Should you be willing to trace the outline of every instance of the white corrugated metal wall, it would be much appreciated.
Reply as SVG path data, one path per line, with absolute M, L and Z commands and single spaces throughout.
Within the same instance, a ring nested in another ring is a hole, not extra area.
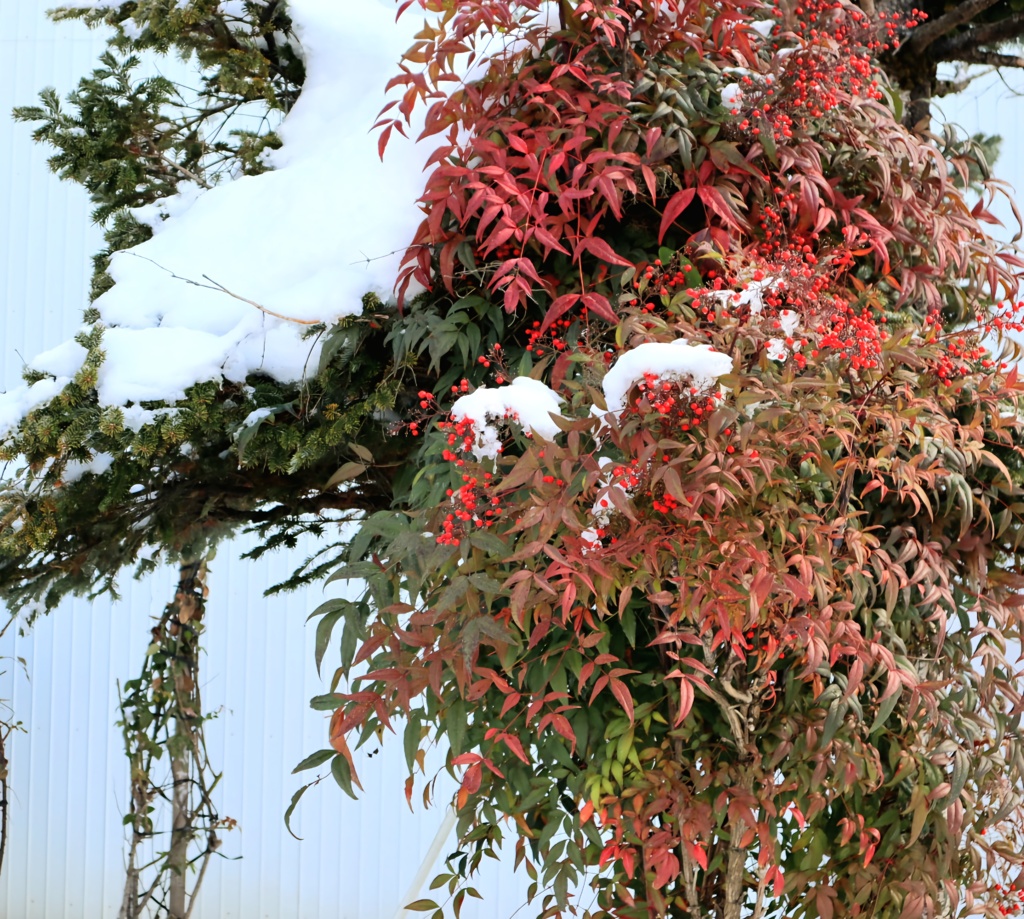
M 292 824 L 303 843 L 287 835 L 281 817 L 300 778 L 289 773 L 300 757 L 326 745 L 325 716 L 308 709 L 308 698 L 325 690 L 313 667 L 312 630 L 304 619 L 323 598 L 317 589 L 266 600 L 261 592 L 288 574 L 302 551 L 252 564 L 237 560 L 245 545 L 223 546 L 211 569 L 206 658 L 201 663 L 204 704 L 224 710 L 208 729 L 212 764 L 226 773 L 218 795 L 220 813 L 238 819 L 240 831 L 228 834 L 206 880 L 194 919 L 392 919 L 444 817 L 440 808 L 410 813 L 404 798 L 404 759 L 400 741 L 359 766 L 365 792 L 358 804 L 345 797 L 331 780 L 306 793 Z M 128 774 L 117 727 L 117 682 L 136 676 L 148 642 L 150 619 L 170 598 L 173 572 L 163 571 L 142 583 L 125 581 L 120 603 L 73 601 L 22 636 L 11 630 L 0 642 L 0 694 L 28 730 L 9 743 L 11 819 L 7 861 L 0 883 L 0 919 L 114 919 L 123 886 L 123 830 Z M 78 24 L 53 25 L 45 18 L 46 0 L 0 0 L 0 48 L 0 257 L 3 268 L 3 323 L 0 344 L 0 389 L 18 383 L 22 361 L 72 336 L 85 304 L 91 254 L 99 247 L 100 233 L 89 224 L 87 199 L 78 186 L 59 182 L 46 168 L 46 151 L 30 141 L 31 126 L 13 124 L 7 116 L 13 105 L 34 103 L 38 90 L 51 84 L 64 94 L 93 66 L 103 39 Z M 524 882 L 491 866 L 479 886 L 487 902 L 467 901 L 464 917 L 509 916 L 523 901 Z M 28 673 L 10 659 L 24 657 Z
M 206 882 L 195 919 L 334 919 L 391 919 L 442 818 L 438 810 L 410 815 L 403 798 L 404 767 L 399 742 L 363 765 L 364 799 L 353 803 L 329 783 L 308 793 L 293 823 L 302 844 L 285 834 L 281 817 L 297 782 L 289 770 L 302 755 L 323 746 L 325 721 L 306 707 L 307 698 L 323 690 L 312 666 L 312 636 L 304 617 L 321 600 L 316 590 L 265 600 L 261 591 L 290 570 L 290 559 L 280 556 L 256 565 L 236 560 L 241 547 L 224 547 L 213 567 L 206 657 L 202 665 L 205 704 L 224 710 L 210 728 L 211 760 L 226 773 L 219 799 L 221 812 L 239 820 L 240 832 L 228 835 L 221 852 L 241 860 L 216 860 Z M 0 660 L 0 693 L 28 729 L 10 744 L 11 829 L 7 864 L 0 880 L 0 916 L 4 919 L 72 919 L 116 916 L 121 891 L 126 768 L 116 727 L 116 682 L 135 676 L 147 642 L 149 617 L 166 603 L 173 580 L 169 571 L 141 583 L 125 582 L 122 602 L 72 602 L 22 637 L 11 631 L 0 642 L 0 657 L 24 656 L 28 675 L 10 660 Z M 13 105 L 30 103 L 45 84 L 65 92 L 91 67 L 103 42 L 74 23 L 56 27 L 44 18 L 45 0 L 0 0 L 0 49 L 0 258 L 4 268 L 0 388 L 17 383 L 22 360 L 72 335 L 84 303 L 90 256 L 98 246 L 99 232 L 88 223 L 88 203 L 78 186 L 58 183 L 45 166 L 45 151 L 29 142 L 30 127 L 12 124 L 5 116 Z M 991 78 L 942 108 L 970 131 L 1002 132 L 1005 140 L 998 173 L 1024 190 L 1024 162 L 1020 158 L 1024 102 Z M 508 917 L 523 903 L 524 880 L 510 880 L 508 866 L 492 866 L 479 887 L 488 898 L 480 905 L 468 900 L 464 916 Z

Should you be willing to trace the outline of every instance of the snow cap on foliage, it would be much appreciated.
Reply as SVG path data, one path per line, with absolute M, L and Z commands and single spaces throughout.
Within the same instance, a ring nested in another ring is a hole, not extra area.
M 500 452 L 501 440 L 499 428 L 504 419 L 515 419 L 524 431 L 551 440 L 558 434 L 559 428 L 551 416 L 560 414 L 561 398 L 542 382 L 528 377 L 516 377 L 510 385 L 497 388 L 482 387 L 458 399 L 451 408 L 451 417 L 457 421 L 472 421 L 475 435 L 473 451 L 478 460 L 486 458 L 495 459 Z
M 709 389 L 718 378 L 731 372 L 733 368 L 732 358 L 706 344 L 692 344 L 682 338 L 669 343 L 655 342 L 644 343 L 622 354 L 604 378 L 603 387 L 608 410 L 616 414 L 626 407 L 626 394 L 649 373 L 660 379 L 684 381 L 700 389 Z

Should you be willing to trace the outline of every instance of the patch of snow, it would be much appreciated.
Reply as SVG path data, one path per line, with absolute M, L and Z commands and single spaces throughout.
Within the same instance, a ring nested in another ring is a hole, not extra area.
M 151 410 L 138 405 L 122 406 L 121 411 L 125 428 L 134 432 L 138 432 L 145 426 L 152 424 L 159 418 L 172 416 L 176 414 L 177 409 L 169 408 Z
M 132 209 L 131 213 L 139 222 L 147 225 L 153 230 L 154 234 L 159 233 L 168 219 L 183 215 L 207 189 L 197 183 L 190 181 L 183 181 L 178 184 L 176 194 L 156 201 L 144 206 Z
M 113 9 L 119 9 L 125 0 L 65 0 L 59 4 L 57 8 L 62 9 L 98 10 Z
M 0 395 L 0 437 L 5 437 L 13 431 L 30 412 L 49 401 L 61 392 L 71 378 L 61 377 L 56 379 L 43 379 L 29 386 L 20 386 Z
M 622 354 L 604 377 L 603 386 L 607 407 L 610 412 L 619 413 L 625 408 L 625 398 L 630 389 L 650 373 L 660 379 L 687 381 L 699 389 L 709 389 L 718 378 L 731 372 L 733 368 L 732 358 L 706 344 L 696 344 L 680 339 L 669 343 L 652 342 L 642 344 Z
M 767 355 L 771 360 L 784 361 L 788 358 L 789 352 L 784 340 L 779 338 L 772 338 L 767 343 Z
M 96 454 L 87 462 L 72 460 L 67 463 L 62 474 L 61 479 L 65 485 L 73 483 L 77 481 L 87 474 L 102 475 L 110 468 L 114 461 L 113 455 L 104 452 Z
M 71 378 L 80 370 L 87 354 L 86 349 L 73 340 L 69 340 L 37 356 L 29 362 L 29 368 L 57 377 Z
M 792 336 L 799 324 L 800 314 L 793 310 L 786 309 L 779 312 L 779 317 L 780 327 L 786 337 Z
M 507 419 L 515 419 L 525 432 L 538 435 L 547 440 L 553 440 L 560 430 L 551 415 L 560 415 L 561 399 L 548 387 L 540 381 L 525 377 L 516 377 L 509 386 L 495 388 L 482 387 L 455 401 L 450 414 L 457 421 L 471 421 L 476 435 L 473 451 L 479 461 L 485 458 L 496 459 L 501 450 L 500 424 Z
M 105 329 L 98 389 L 101 406 L 182 399 L 188 386 L 210 380 L 240 381 L 260 372 L 282 382 L 300 381 L 318 361 L 320 343 L 303 337 L 308 324 L 360 313 L 366 292 L 390 299 L 401 256 L 423 217 L 417 201 L 424 187 L 423 167 L 441 140 L 415 142 L 394 134 L 382 163 L 372 127 L 385 101 L 385 86 L 422 23 L 413 14 L 394 21 L 394 4 L 383 0 L 338 3 L 333 0 L 290 0 L 289 9 L 306 68 L 306 80 L 300 96 L 278 130 L 284 146 L 266 154 L 273 171 L 257 176 L 243 176 L 207 190 L 183 181 L 176 196 L 139 210 L 137 217 L 155 230 L 152 239 L 112 257 L 109 271 L 116 284 L 95 301 Z M 30 366 L 58 377 L 0 396 L 0 437 L 12 431 L 28 411 L 56 395 L 81 365 L 84 349 L 72 342 L 34 360 Z M 119 9 L 121 0 L 74 0 L 66 6 L 83 9 Z M 231 15 L 245 12 L 242 0 L 227 0 L 220 7 Z M 279 319 L 238 298 L 245 298 L 299 322 Z M 422 126 L 422 108 L 409 134 L 415 138 Z
M 738 109 L 742 104 L 744 93 L 738 83 L 731 83 L 722 88 L 721 95 L 722 105 L 729 110 L 734 111 Z
M 186 389 L 194 383 L 220 379 L 223 374 L 222 366 L 225 359 L 223 337 L 193 329 L 173 327 L 157 327 L 144 329 L 109 328 L 104 332 L 102 345 L 106 358 L 99 368 L 97 389 L 100 405 L 119 406 L 129 402 L 164 401 L 172 402 L 184 398 Z
M 256 409 L 249 413 L 242 423 L 239 430 L 244 430 L 257 424 L 266 418 L 275 414 L 274 409 L 267 407 Z

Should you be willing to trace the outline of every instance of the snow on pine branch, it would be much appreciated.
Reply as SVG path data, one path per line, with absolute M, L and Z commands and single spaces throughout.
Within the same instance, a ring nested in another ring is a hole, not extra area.
M 384 87 L 421 24 L 412 14 L 395 21 L 393 0 L 290 0 L 289 9 L 304 59 L 307 77 L 300 96 L 278 131 L 284 146 L 268 153 L 273 170 L 257 176 L 244 176 L 204 191 L 183 185 L 181 194 L 160 204 L 169 219 L 152 221 L 156 233 L 149 241 L 114 255 L 108 271 L 117 284 L 94 302 L 106 329 L 97 388 L 101 405 L 119 406 L 145 401 L 176 402 L 195 383 L 213 380 L 241 381 L 251 374 L 265 374 L 281 382 L 297 381 L 318 364 L 318 345 L 302 335 L 309 322 L 329 322 L 361 312 L 363 295 L 371 291 L 389 300 L 402 254 L 423 216 L 416 202 L 424 185 L 423 167 L 437 142 L 393 138 L 382 163 L 371 128 L 385 100 Z M 0 395 L 0 437 L 10 432 L 27 412 L 55 396 L 82 364 L 86 349 L 71 341 L 29 362 L 29 367 L 56 377 Z M 270 312 L 300 321 L 284 321 Z

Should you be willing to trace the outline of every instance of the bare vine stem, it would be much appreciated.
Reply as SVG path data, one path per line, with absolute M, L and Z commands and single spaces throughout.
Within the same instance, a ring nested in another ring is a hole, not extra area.
M 219 830 L 232 828 L 235 821 L 219 816 L 212 797 L 221 776 L 211 768 L 204 736 L 205 723 L 212 715 L 204 713 L 198 682 L 198 667 L 206 592 L 206 565 L 203 559 L 183 559 L 176 592 L 151 632 L 151 641 L 139 679 L 125 682 L 120 701 L 126 755 L 130 762 L 131 800 L 126 822 L 131 828 L 124 895 L 118 919 L 191 919 L 210 861 L 221 845 Z M 154 805 L 169 806 L 171 827 L 158 830 L 154 822 Z M 143 853 L 157 838 L 169 838 L 169 846 L 144 863 L 139 863 Z M 165 750 L 171 763 L 169 780 L 153 775 Z M 196 873 L 190 886 L 189 874 Z

